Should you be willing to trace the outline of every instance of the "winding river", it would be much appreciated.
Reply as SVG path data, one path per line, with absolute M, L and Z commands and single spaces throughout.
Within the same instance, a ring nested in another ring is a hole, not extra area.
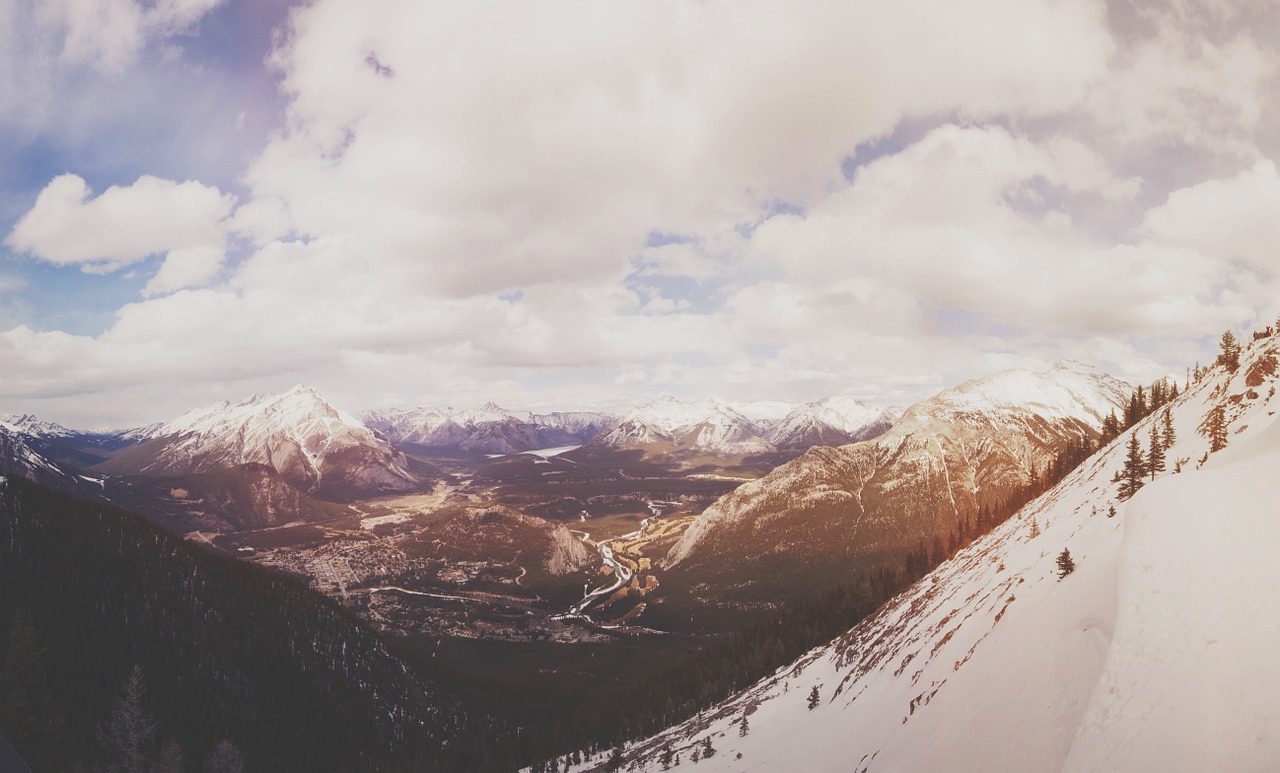
M 645 501 L 652 515 L 641 521 L 638 528 L 634 531 L 609 540 L 603 540 L 595 544 L 603 564 L 613 569 L 614 579 L 612 584 L 602 586 L 588 592 L 584 586 L 584 597 L 564 614 L 553 619 L 579 618 L 594 623 L 584 612 L 600 597 L 609 595 L 631 581 L 633 574 L 632 569 L 614 556 L 611 542 L 617 540 L 632 540 L 640 538 L 647 529 L 652 520 L 662 515 L 664 507 L 673 506 L 677 503 Z M 590 535 L 586 532 L 573 532 L 579 534 L 583 542 L 590 545 Z

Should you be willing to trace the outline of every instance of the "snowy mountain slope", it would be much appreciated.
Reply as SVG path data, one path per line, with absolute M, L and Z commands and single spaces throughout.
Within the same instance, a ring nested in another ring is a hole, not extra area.
M 433 408 L 389 409 L 368 412 L 363 416 L 367 425 L 384 434 L 391 442 L 489 453 L 514 453 L 558 445 L 583 443 L 616 419 L 611 415 L 593 412 L 556 412 L 541 414 L 524 411 L 509 411 L 491 402 L 479 408 L 467 409 L 437 409 Z
M 593 438 L 588 445 L 593 448 L 642 449 L 649 453 L 669 454 L 682 451 L 732 455 L 771 453 L 777 449 L 763 438 L 759 427 L 727 402 L 717 398 L 691 403 L 666 395 L 630 410 L 622 419 Z
M 766 438 L 778 448 L 805 449 L 819 445 L 838 446 L 873 438 L 887 431 L 904 411 L 900 408 L 871 409 L 852 397 L 833 396 L 795 408 L 768 429 Z
M 27 478 L 43 485 L 93 496 L 101 489 L 102 479 L 100 475 L 91 475 L 79 473 L 73 468 L 49 457 L 35 446 L 41 438 L 33 436 L 19 426 L 0 420 L 0 476 Z M 23 427 L 31 427 L 31 422 L 24 422 Z
M 992 532 L 970 545 L 846 634 L 710 711 L 628 749 L 624 759 L 645 771 L 659 770 L 662 751 L 669 746 L 687 761 L 709 736 L 717 753 L 700 761 L 698 771 L 806 770 L 903 771 L 962 770 L 1002 771 L 1273 770 L 1280 768 L 1280 671 L 1274 655 L 1280 648 L 1280 583 L 1271 560 L 1280 535 L 1275 503 L 1280 500 L 1280 398 L 1275 397 L 1277 338 L 1266 338 L 1249 346 L 1235 375 L 1217 369 L 1168 406 L 1178 440 L 1167 452 L 1169 469 L 1127 501 L 1119 501 L 1117 478 L 1131 433 L 1144 441 L 1164 411 L 1148 417 Z M 1229 447 L 1213 455 L 1197 429 L 1217 405 L 1228 421 Z M 1075 570 L 1059 580 L 1055 558 L 1066 548 L 1074 559 Z M 813 709 L 806 706 L 815 686 L 819 696 Z
M 105 472 L 124 475 L 177 475 L 208 472 L 253 463 L 271 466 L 290 484 L 307 491 L 337 495 L 407 489 L 416 484 L 405 457 L 358 420 L 332 407 L 313 389 L 300 385 L 280 395 L 258 395 L 235 404 L 225 402 L 192 411 L 156 429 L 152 439 L 124 452 L 99 466 Z
M 42 420 L 31 414 L 0 414 L 0 423 L 6 424 L 13 431 L 20 432 L 33 437 L 48 438 L 69 438 L 79 434 L 56 423 Z
M 1060 363 L 1043 372 L 1007 371 L 966 383 L 910 407 L 892 429 L 873 440 L 836 448 L 817 447 L 721 498 L 695 520 L 665 558 L 665 567 L 687 573 L 695 581 L 747 587 L 792 571 L 797 582 L 819 571 L 848 578 L 848 562 L 855 559 L 864 570 L 901 562 L 906 551 L 931 549 L 967 528 L 979 516 L 1020 497 L 1067 443 L 1098 437 L 1102 417 L 1127 403 L 1130 386 L 1097 370 L 1073 363 Z

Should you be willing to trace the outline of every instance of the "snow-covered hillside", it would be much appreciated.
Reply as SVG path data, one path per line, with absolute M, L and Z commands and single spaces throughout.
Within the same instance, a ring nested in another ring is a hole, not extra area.
M 99 469 L 115 474 L 176 475 L 214 471 L 248 463 L 264 464 L 273 468 L 288 482 L 307 491 L 364 492 L 408 489 L 417 482 L 407 468 L 406 458 L 355 418 L 334 408 L 312 388 L 300 385 L 280 395 L 258 395 L 238 403 L 223 402 L 187 413 L 153 431 L 152 439 L 104 463 Z
M 0 420 L 0 475 L 26 478 L 51 487 L 73 490 L 91 494 L 101 486 L 101 476 L 94 476 L 77 473 L 67 466 L 48 457 L 32 445 L 39 436 L 29 431 L 33 424 L 30 420 L 19 426 Z M 48 425 L 35 420 L 36 429 Z M 33 419 L 25 416 L 20 418 Z
M 716 754 L 698 761 L 697 771 L 1268 771 L 1280 768 L 1280 575 L 1272 562 L 1280 537 L 1280 428 L 1275 383 L 1280 342 L 1272 336 L 1247 346 L 1236 374 L 1217 368 L 1168 406 L 1147 417 L 1009 520 L 943 564 L 841 638 L 691 721 L 628 748 L 624 760 L 646 771 L 660 770 L 663 750 L 669 747 L 688 764 L 709 737 Z M 1167 452 L 1167 469 L 1127 501 L 1119 501 L 1117 478 L 1133 433 L 1147 449 L 1153 423 L 1161 429 L 1168 409 L 1177 438 Z M 1213 455 L 1199 428 L 1213 409 L 1221 409 L 1230 445 Z M 1057 558 L 1068 549 L 1076 569 L 1060 579 Z

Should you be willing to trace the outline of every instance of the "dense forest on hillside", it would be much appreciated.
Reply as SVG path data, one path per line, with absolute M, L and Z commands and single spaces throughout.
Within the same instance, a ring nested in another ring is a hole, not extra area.
M 502 728 L 469 711 L 390 654 L 374 631 L 350 613 L 294 579 L 197 548 L 130 513 L 56 492 L 20 478 L 0 482 L 0 657 L 6 676 L 44 674 L 20 696 L 10 683 L 0 685 L 0 712 L 23 700 L 49 715 L 32 740 L 11 739 L 27 759 L 52 760 L 53 770 L 107 763 L 97 732 L 136 665 L 144 678 L 141 707 L 157 724 L 148 755 L 155 760 L 166 741 L 176 741 L 188 760 L 200 761 L 225 738 L 236 744 L 250 770 L 485 769 L 490 739 Z

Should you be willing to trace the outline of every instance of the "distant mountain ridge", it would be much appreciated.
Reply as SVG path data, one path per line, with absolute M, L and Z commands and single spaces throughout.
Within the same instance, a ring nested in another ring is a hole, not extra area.
M 896 407 L 871 408 L 854 398 L 845 396 L 832 396 L 797 407 L 767 429 L 766 438 L 778 448 L 803 450 L 815 446 L 838 446 L 869 439 L 884 434 L 901 416 L 904 409 Z
M 760 428 L 726 401 L 717 398 L 691 403 L 666 395 L 632 409 L 617 423 L 591 440 L 589 448 L 641 449 L 651 453 L 673 453 L 679 451 L 689 451 L 740 455 L 770 453 L 777 449 L 762 437 Z
M 490 402 L 476 409 L 428 408 L 383 409 L 366 412 L 362 417 L 364 422 L 394 443 L 486 453 L 515 453 L 549 447 L 580 444 L 589 440 L 616 418 L 610 414 L 586 411 L 538 413 L 508 410 Z
M 692 403 L 666 395 L 634 408 L 615 424 L 592 440 L 589 448 L 639 449 L 653 455 L 701 454 L 735 456 L 773 453 L 782 450 L 804 450 L 817 445 L 842 445 L 876 436 L 887 430 L 901 413 L 898 408 L 871 409 L 852 397 L 835 396 L 798 406 L 774 402 L 762 403 L 735 403 L 714 397 Z
M 191 411 L 163 425 L 146 428 L 148 439 L 101 464 L 98 469 L 113 475 L 180 475 L 202 473 L 255 463 L 273 468 L 286 482 L 304 491 L 342 496 L 411 489 L 417 482 L 405 456 L 355 418 L 333 407 L 312 388 L 300 385 L 280 395 L 256 395 L 238 403 L 224 402 Z
M 68 438 L 79 434 L 56 423 L 42 420 L 31 414 L 0 414 L 0 424 L 7 424 L 11 430 L 23 433 L 34 437 L 47 438 Z

